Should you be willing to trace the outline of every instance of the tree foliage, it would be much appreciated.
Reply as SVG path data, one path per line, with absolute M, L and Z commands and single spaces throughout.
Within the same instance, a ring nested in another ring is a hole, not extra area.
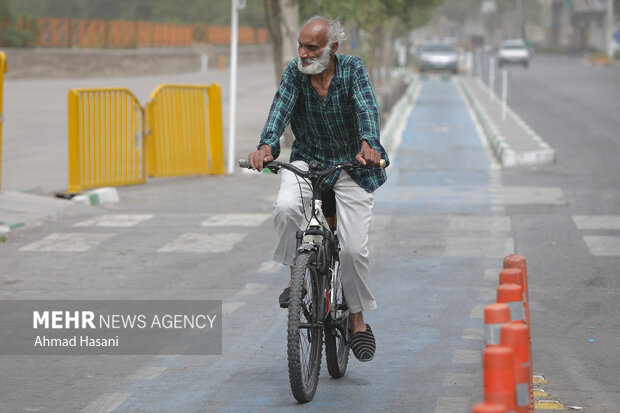
M 172 23 L 199 23 L 229 25 L 231 12 L 231 0 L 3 0 L 11 3 L 18 14 L 34 16 L 77 18 L 135 20 L 143 20 L 160 21 Z M 239 15 L 239 24 L 255 27 L 265 27 L 262 0 L 247 0 L 247 6 Z

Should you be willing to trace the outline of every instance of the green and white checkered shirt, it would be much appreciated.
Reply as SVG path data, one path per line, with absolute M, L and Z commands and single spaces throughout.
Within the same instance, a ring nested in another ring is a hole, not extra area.
M 375 94 L 369 77 L 360 58 L 352 56 L 336 55 L 335 72 L 331 81 L 325 102 L 318 94 L 312 85 L 310 77 L 297 69 L 297 58 L 292 61 L 284 71 L 279 88 L 275 95 L 266 123 L 261 134 L 259 147 L 265 145 L 271 146 L 273 157 L 278 158 L 280 151 L 279 139 L 289 122 L 295 136 L 290 161 L 301 160 L 308 162 L 316 159 L 324 167 L 344 161 L 354 161 L 361 148 L 361 141 L 365 140 L 374 149 L 389 163 L 386 152 L 380 143 L 380 125 L 379 110 Z M 349 172 L 354 181 L 368 192 L 372 192 L 385 182 L 387 178 L 385 171 L 378 168 L 358 168 Z M 325 189 L 332 188 L 338 177 L 338 172 L 323 184 Z

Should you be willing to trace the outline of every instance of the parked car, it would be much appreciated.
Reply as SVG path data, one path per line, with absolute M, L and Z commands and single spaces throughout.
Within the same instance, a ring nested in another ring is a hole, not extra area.
M 525 42 L 520 39 L 515 39 L 513 40 L 507 40 L 501 43 L 498 53 L 498 62 L 499 66 L 506 64 L 521 64 L 525 67 L 528 67 L 531 53 Z
M 420 45 L 418 52 L 418 66 L 421 73 L 430 70 L 445 70 L 450 71 L 455 74 L 458 74 L 459 54 L 452 43 L 438 42 L 428 43 Z

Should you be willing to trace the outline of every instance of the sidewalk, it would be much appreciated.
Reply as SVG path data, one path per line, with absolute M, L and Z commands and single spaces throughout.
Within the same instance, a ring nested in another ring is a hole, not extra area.
M 502 119 L 502 107 L 500 98 L 493 93 L 489 97 L 489 88 L 477 78 L 471 77 L 463 77 L 458 81 L 473 108 L 477 118 L 485 132 L 493 150 L 497 158 L 503 166 L 536 165 L 551 163 L 555 162 L 555 151 L 514 112 L 508 107 L 506 119 Z

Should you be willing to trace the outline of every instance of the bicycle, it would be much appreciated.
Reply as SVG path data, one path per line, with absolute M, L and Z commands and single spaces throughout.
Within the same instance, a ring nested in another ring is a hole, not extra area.
M 290 384 L 295 399 L 302 403 L 312 400 L 318 384 L 322 354 L 322 341 L 324 336 L 326 360 L 329 374 L 336 379 L 344 376 L 348 364 L 350 335 L 349 330 L 349 312 L 343 292 L 339 261 L 339 244 L 337 234 L 335 210 L 335 200 L 333 191 L 322 192 L 321 186 L 328 177 L 337 171 L 365 167 L 356 162 L 344 162 L 333 165 L 321 170 L 319 162 L 315 161 L 310 162 L 308 171 L 302 170 L 289 163 L 274 161 L 264 166 L 275 174 L 282 169 L 287 169 L 305 181 L 312 188 L 311 213 L 307 228 L 296 232 L 297 250 L 293 266 L 290 302 L 288 306 L 287 353 Z M 239 160 L 239 167 L 250 168 L 248 160 Z M 384 160 L 381 160 L 380 167 L 384 166 Z

